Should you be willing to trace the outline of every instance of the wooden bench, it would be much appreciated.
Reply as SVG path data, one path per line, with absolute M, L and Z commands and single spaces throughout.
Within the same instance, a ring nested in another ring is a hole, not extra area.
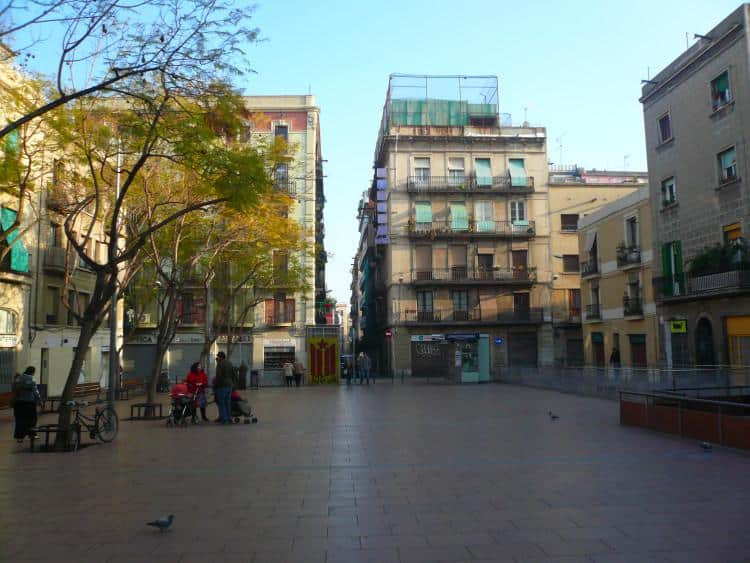
M 163 419 L 162 403 L 138 403 L 131 405 L 131 419 L 143 419 L 147 420 L 156 419 Z M 158 416 L 155 414 L 158 408 Z M 134 412 L 137 411 L 137 414 Z
M 100 384 L 98 383 L 85 383 L 76 385 L 73 394 L 74 399 L 91 396 L 96 396 L 96 400 L 98 403 L 101 390 Z M 43 412 L 56 412 L 55 403 L 59 403 L 62 399 L 61 395 L 52 397 L 46 397 L 43 401 Z M 46 405 L 49 401 L 50 405 L 49 410 L 47 410 Z
M 145 381 L 138 379 L 127 379 L 122 382 L 120 389 L 120 393 L 119 398 L 122 400 L 129 400 L 131 391 L 137 391 L 145 393 Z

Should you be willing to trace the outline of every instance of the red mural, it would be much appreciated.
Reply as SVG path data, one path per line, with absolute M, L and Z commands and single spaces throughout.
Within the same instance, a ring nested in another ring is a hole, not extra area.
M 310 383 L 332 383 L 338 381 L 338 339 L 334 337 L 332 338 L 321 338 L 310 338 L 308 341 L 308 374 Z

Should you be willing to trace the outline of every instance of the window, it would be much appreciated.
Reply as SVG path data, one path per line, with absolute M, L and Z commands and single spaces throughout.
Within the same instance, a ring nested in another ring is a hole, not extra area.
M 660 143 L 664 143 L 671 140 L 672 136 L 670 115 L 668 113 L 658 119 L 659 139 Z
M 488 280 L 493 279 L 494 259 L 494 254 L 478 254 L 477 257 L 478 275 L 479 279 Z
M 578 227 L 579 214 L 561 214 L 561 230 L 564 232 L 575 232 Z
M 464 159 L 457 157 L 448 159 L 448 172 L 450 185 L 459 186 L 465 183 L 465 176 Z
M 729 243 L 737 240 L 741 238 L 741 227 L 740 223 L 735 223 L 723 227 L 724 242 Z
M 54 223 L 50 223 L 49 228 L 49 232 L 48 247 L 62 247 L 62 227 L 58 224 Z
M 476 201 L 474 210 L 475 216 L 476 228 L 477 232 L 494 232 L 493 209 L 492 201 Z
M 510 202 L 510 209 L 511 221 L 515 224 L 520 224 L 526 222 L 525 206 L 525 200 L 516 200 Z
M 492 182 L 491 163 L 489 158 L 477 158 L 475 161 L 475 172 L 477 184 L 479 186 L 491 186 Z
M 272 259 L 273 267 L 274 284 L 278 285 L 283 284 L 288 274 L 289 262 L 289 256 L 287 252 L 283 251 L 273 251 Z
M 711 82 L 711 93 L 712 109 L 717 110 L 730 102 L 732 99 L 730 87 L 728 71 L 725 71 L 713 80 Z
M 0 309 L 0 334 L 5 334 L 16 335 L 17 327 L 16 317 L 15 313 L 9 310 L 5 309 Z
M 430 158 L 414 158 L 414 171 L 415 179 L 416 183 L 425 185 L 429 183 L 430 177 Z
M 280 137 L 284 139 L 284 141 L 288 141 L 288 126 L 286 125 L 276 125 L 274 129 L 274 137 Z
M 452 202 L 449 204 L 451 219 L 451 229 L 455 231 L 468 231 L 468 218 L 466 210 L 466 206 L 464 202 Z
M 8 258 L 3 262 L 8 264 L 11 271 L 25 273 L 29 273 L 29 255 L 22 241 L 18 236 L 18 228 L 13 228 L 8 234 L 3 244 L 12 246 Z M 8 231 L 12 227 L 16 220 L 17 215 L 15 211 L 5 207 L 0 210 L 0 225 L 3 231 Z
M 511 181 L 511 186 L 516 187 L 526 187 L 528 184 L 524 163 L 524 159 L 509 159 L 509 170 Z
M 733 147 L 718 154 L 717 158 L 720 172 L 719 176 L 719 180 L 721 184 L 730 182 L 737 179 L 736 156 L 735 148 Z
M 580 268 L 579 263 L 579 255 L 563 255 L 563 272 L 568 273 L 578 273 Z
M 46 315 L 45 322 L 49 325 L 55 325 L 59 324 L 60 289 L 57 287 L 48 286 L 46 290 L 45 301 L 45 307 Z
M 454 320 L 468 320 L 468 292 L 465 290 L 451 290 L 451 301 L 452 303 Z
M 626 243 L 629 249 L 638 247 L 638 222 L 637 217 L 631 217 L 626 220 L 625 228 L 626 226 L 626 236 L 627 238 Z
M 681 251 L 681 241 L 673 241 L 662 245 L 662 258 L 663 292 L 665 296 L 676 296 L 682 294 L 683 282 L 683 269 Z
M 274 181 L 276 189 L 285 189 L 288 183 L 288 164 L 284 163 L 280 163 L 275 166 L 274 172 Z
M 417 321 L 433 321 L 433 296 L 432 291 L 417 291 Z
M 676 189 L 674 177 L 669 177 L 661 182 L 662 205 L 666 206 L 672 203 L 676 202 Z
M 570 316 L 580 316 L 581 298 L 580 289 L 576 288 L 574 289 L 568 289 L 568 309 Z
M 417 201 L 415 205 L 416 211 L 416 222 L 418 227 L 422 226 L 423 227 L 427 228 L 431 225 L 432 221 L 432 209 L 430 201 L 422 202 Z

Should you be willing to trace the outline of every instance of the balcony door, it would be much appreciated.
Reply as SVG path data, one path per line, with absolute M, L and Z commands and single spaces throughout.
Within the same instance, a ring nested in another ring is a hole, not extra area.
M 452 280 L 462 280 L 467 278 L 467 249 L 466 245 L 451 245 L 449 248 L 449 264 Z
M 490 280 L 493 278 L 494 260 L 494 254 L 477 254 L 477 262 L 478 270 L 477 275 L 479 279 L 486 280 Z
M 514 278 L 519 280 L 526 279 L 528 275 L 528 251 L 524 249 L 522 250 L 512 250 L 512 262 Z
M 417 321 L 433 321 L 433 291 L 417 291 Z
M 468 320 L 468 292 L 465 290 L 451 290 L 451 298 L 453 310 L 453 320 L 458 321 L 463 321 Z
M 415 247 L 415 258 L 416 280 L 421 281 L 433 279 L 432 262 L 432 247 L 428 245 L 419 245 Z
M 513 295 L 514 317 L 518 320 L 528 320 L 530 308 L 530 294 L 525 292 L 523 293 L 514 293 Z
M 414 177 L 416 185 L 424 187 L 429 186 L 431 174 L 430 167 L 430 158 L 414 158 Z

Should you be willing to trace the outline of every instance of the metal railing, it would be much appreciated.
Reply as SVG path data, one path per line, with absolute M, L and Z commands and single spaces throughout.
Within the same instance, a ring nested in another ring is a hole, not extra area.
M 643 316 L 643 304 L 641 298 L 638 296 L 631 297 L 627 296 L 623 298 L 623 311 L 625 316 Z
M 450 268 L 416 269 L 411 271 L 411 283 L 422 283 L 439 282 L 448 284 L 457 283 L 479 283 L 483 282 L 504 283 L 529 283 L 535 281 L 535 274 L 527 269 L 501 268 L 484 269 L 480 268 L 454 267 Z
M 273 182 L 273 186 L 274 190 L 289 194 L 290 195 L 296 195 L 296 183 L 292 180 L 288 180 L 278 179 Z
M 580 267 L 581 265 L 581 276 L 583 277 L 597 275 L 599 274 L 598 261 L 595 259 L 593 260 L 581 262 Z
M 726 271 L 712 273 L 696 276 L 682 274 L 673 278 L 661 277 L 652 278 L 657 299 L 666 299 L 697 295 L 707 295 L 750 290 L 750 269 L 735 269 Z
M 481 192 L 485 191 L 494 193 L 525 194 L 534 192 L 534 178 L 530 176 L 522 178 L 512 177 L 508 174 L 493 176 L 478 176 L 472 174 L 461 176 L 457 175 L 451 176 L 409 176 L 406 185 L 407 191 L 413 193 L 440 192 Z
M 637 247 L 631 247 L 623 251 L 617 253 L 617 264 L 619 268 L 635 265 L 641 264 L 641 250 Z
M 468 219 L 464 221 L 438 221 L 422 222 L 410 221 L 407 231 L 410 236 L 421 237 L 459 236 L 463 235 L 480 236 L 492 236 L 531 237 L 535 235 L 535 221 L 478 221 L 474 219 Z
M 600 320 L 601 318 L 600 304 L 588 304 L 585 308 L 585 314 L 586 320 Z
M 407 323 L 443 323 L 466 322 L 496 324 L 497 323 L 543 323 L 543 308 L 527 308 L 525 309 L 506 309 L 493 312 L 483 312 L 479 309 L 457 310 L 432 310 L 428 311 L 406 310 L 392 314 L 394 322 Z
M 66 265 L 66 250 L 62 247 L 50 246 L 45 249 L 44 254 L 44 267 L 47 269 L 64 272 Z

